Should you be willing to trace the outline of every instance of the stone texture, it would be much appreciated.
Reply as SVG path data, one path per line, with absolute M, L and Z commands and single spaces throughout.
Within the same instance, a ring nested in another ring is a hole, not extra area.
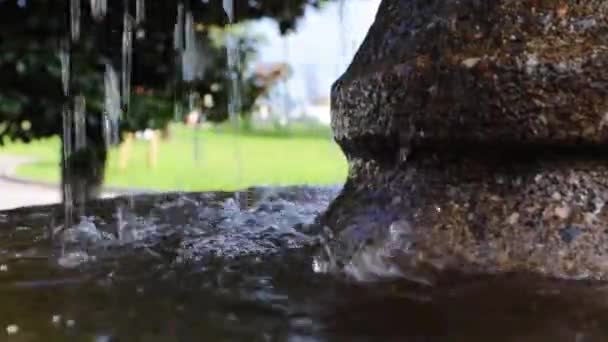
M 608 4 L 604 1 L 514 0 L 384 0 L 371 30 L 346 73 L 332 86 L 332 123 L 336 139 L 349 159 L 350 171 L 346 187 L 323 219 L 333 267 L 348 268 L 362 251 L 371 248 L 386 248 L 387 236 L 398 230 L 398 253 L 384 257 L 413 278 L 430 282 L 446 270 L 470 273 L 530 272 L 552 277 L 608 279 L 608 212 L 604 205 L 608 198 L 608 163 L 606 151 L 608 135 L 608 39 Z
M 345 145 L 367 135 L 386 137 L 389 144 L 407 145 L 490 142 L 497 143 L 575 144 L 605 142 L 608 137 L 608 104 L 606 97 L 608 90 L 607 3 L 603 1 L 572 1 L 554 0 L 536 1 L 424 0 L 382 1 L 377 19 L 347 72 L 335 83 L 332 94 L 333 122 L 336 138 Z

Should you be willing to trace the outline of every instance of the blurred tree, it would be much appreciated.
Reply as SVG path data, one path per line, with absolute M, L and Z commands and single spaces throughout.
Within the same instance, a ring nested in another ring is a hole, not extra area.
M 29 142 L 34 139 L 58 135 L 64 140 L 75 138 L 62 135 L 62 108 L 74 108 L 73 95 L 82 94 L 87 98 L 86 115 L 87 147 L 62 160 L 62 185 L 69 185 L 75 193 L 84 194 L 83 198 L 97 197 L 103 178 L 107 153 L 103 128 L 104 94 L 104 71 L 108 65 L 121 72 L 124 16 L 126 10 L 135 18 L 137 10 L 136 0 L 0 0 L 0 110 L 0 145 L 7 139 Z M 120 131 L 133 131 L 148 128 L 163 129 L 173 117 L 174 99 L 183 100 L 187 91 L 195 91 L 201 94 L 212 94 L 215 105 L 207 111 L 208 119 L 218 122 L 227 119 L 225 105 L 228 100 L 228 87 L 226 83 L 226 64 L 225 42 L 218 30 L 226 25 L 228 21 L 220 0 L 147 0 L 145 4 L 145 17 L 135 25 L 133 32 L 133 52 L 130 105 L 122 108 L 125 113 L 120 127 Z M 307 6 L 319 7 L 327 0 L 234 0 L 235 22 L 264 17 L 275 18 L 282 33 L 295 28 L 297 19 L 303 15 Z M 174 38 L 179 14 L 178 6 L 183 6 L 192 16 L 197 38 L 203 48 L 205 61 L 205 76 L 191 82 L 183 82 L 178 68 L 181 63 Z M 241 113 L 247 113 L 264 89 L 252 76 L 244 75 L 240 78 L 242 94 Z M 245 66 L 255 51 L 255 40 L 246 35 L 239 35 L 238 45 L 241 52 L 241 65 Z M 65 94 L 62 80 L 67 74 L 60 61 L 60 46 L 66 47 L 64 57 L 69 57 L 69 93 Z M 77 23 L 80 33 L 79 39 L 70 40 L 70 31 L 74 23 L 70 15 L 70 5 L 80 7 Z M 99 9 L 107 5 L 107 14 L 92 13 L 92 7 Z

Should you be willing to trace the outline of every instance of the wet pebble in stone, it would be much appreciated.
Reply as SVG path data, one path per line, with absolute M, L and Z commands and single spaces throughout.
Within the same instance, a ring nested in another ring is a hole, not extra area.
M 564 242 L 569 243 L 573 242 L 582 232 L 581 229 L 575 226 L 569 226 L 565 228 L 564 228 L 559 231 L 559 234 L 561 238 Z
M 6 326 L 6 330 L 7 334 L 12 335 L 17 334 L 19 330 L 19 327 L 17 325 L 13 324 Z

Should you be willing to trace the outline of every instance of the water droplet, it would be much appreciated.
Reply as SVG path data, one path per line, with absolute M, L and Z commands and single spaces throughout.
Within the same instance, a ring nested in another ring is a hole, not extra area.
M 66 327 L 70 328 L 74 327 L 76 323 L 75 320 L 69 319 L 66 322 Z
M 0 266 L 0 272 L 7 272 L 8 270 L 8 266 L 4 264 L 3 264 L 1 265 Z
M 56 325 L 60 324 L 61 322 L 61 316 L 59 315 L 53 315 L 51 319 L 51 322 Z

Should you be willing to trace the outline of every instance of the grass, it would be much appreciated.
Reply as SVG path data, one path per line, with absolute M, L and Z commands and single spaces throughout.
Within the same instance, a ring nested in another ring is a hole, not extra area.
M 236 135 L 233 130 L 224 127 L 195 131 L 182 125 L 174 125 L 172 129 L 172 137 L 169 141 L 160 143 L 157 168 L 149 168 L 147 164 L 147 142 L 137 140 L 133 146 L 129 166 L 125 171 L 118 168 L 118 149 L 111 149 L 105 181 L 107 186 L 168 190 L 205 191 L 210 190 L 233 190 L 255 185 L 298 185 L 309 184 L 326 185 L 343 183 L 347 173 L 347 164 L 337 145 L 330 140 L 330 133 L 328 129 L 307 129 L 297 126 L 287 132 L 267 128 Z M 0 149 L 0 153 L 35 157 L 39 162 L 21 166 L 17 171 L 17 175 L 26 178 L 51 182 L 59 182 L 59 160 L 60 143 L 58 137 L 31 142 L 30 144 L 10 143 Z M 194 143 L 196 133 L 201 145 L 201 157 L 198 162 L 194 160 Z M 241 157 L 240 168 L 237 163 L 236 150 Z

